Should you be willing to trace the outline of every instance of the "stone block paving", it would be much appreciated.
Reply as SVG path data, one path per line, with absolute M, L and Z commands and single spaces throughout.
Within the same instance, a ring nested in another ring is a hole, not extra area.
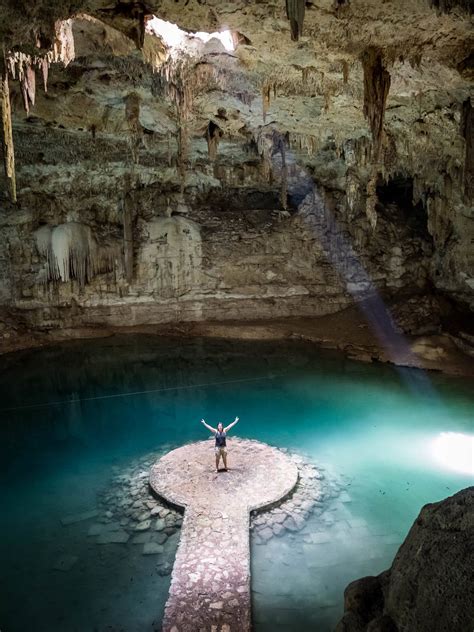
M 234 438 L 229 444 L 229 458 L 230 471 L 217 473 L 213 471 L 213 447 L 210 441 L 199 442 L 176 449 L 161 458 L 153 467 L 150 474 L 150 485 L 154 491 L 168 502 L 185 508 L 185 512 L 180 541 L 173 570 L 170 591 L 163 622 L 163 632 L 211 631 L 216 632 L 245 632 L 250 629 L 250 552 L 249 541 L 250 511 L 273 505 L 290 494 L 298 482 L 298 468 L 294 461 L 280 450 L 259 442 Z M 262 539 L 273 537 L 273 529 L 269 529 L 269 534 L 259 534 Z

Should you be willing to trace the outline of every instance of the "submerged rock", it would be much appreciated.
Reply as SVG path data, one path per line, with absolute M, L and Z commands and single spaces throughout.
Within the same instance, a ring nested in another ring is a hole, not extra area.
M 75 564 L 79 559 L 77 556 L 69 555 L 64 555 L 58 559 L 55 563 L 53 567 L 54 570 L 69 571 Z
M 472 596 L 474 592 L 474 487 L 469 487 L 440 502 L 426 505 L 421 511 L 395 558 L 391 568 L 377 577 L 365 577 L 349 584 L 344 593 L 345 613 L 335 632 L 431 632 L 469 631 L 474 629 L 474 610 L 472 606 Z
M 163 546 L 155 542 L 149 542 L 144 544 L 143 551 L 143 555 L 154 555 L 163 553 Z
M 130 536 L 127 532 L 123 531 L 113 531 L 115 532 L 104 533 L 100 534 L 97 539 L 97 544 L 110 544 L 114 543 L 119 544 L 124 544 L 128 542 Z

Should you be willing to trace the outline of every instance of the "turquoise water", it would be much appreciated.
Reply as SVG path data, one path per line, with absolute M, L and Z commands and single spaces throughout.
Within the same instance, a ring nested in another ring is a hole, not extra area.
M 336 353 L 318 351 L 299 343 L 295 344 L 162 339 L 148 335 L 76 342 L 58 347 L 13 354 L 0 358 L 0 455 L 2 462 L 0 545 L 1 562 L 0 629 L 4 632 L 32 629 L 50 632 L 159 630 L 170 578 L 158 575 L 154 556 L 143 556 L 138 547 L 118 544 L 99 546 L 87 536 L 90 520 L 62 527 L 61 517 L 94 509 L 98 493 L 106 489 L 111 477 L 139 457 L 161 447 L 205 438 L 199 420 L 203 417 L 214 423 L 241 417 L 238 434 L 300 451 L 324 468 L 325 476 L 339 486 L 341 494 L 328 502 L 322 515 L 313 515 L 302 532 L 272 539 L 266 546 L 251 544 L 254 630 L 331 630 L 341 615 L 344 586 L 353 579 L 387 569 L 421 506 L 452 494 L 474 482 L 468 470 L 470 445 L 461 437 L 461 446 L 444 433 L 474 434 L 474 390 L 472 381 L 351 361 Z M 69 571 L 53 568 L 67 554 L 76 559 Z

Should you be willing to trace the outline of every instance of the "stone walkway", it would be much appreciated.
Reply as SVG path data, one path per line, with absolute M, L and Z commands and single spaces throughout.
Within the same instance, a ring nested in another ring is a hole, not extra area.
M 170 591 L 163 622 L 163 632 L 246 632 L 250 630 L 250 568 L 249 525 L 250 511 L 277 503 L 293 490 L 298 480 L 298 469 L 294 462 L 280 450 L 259 442 L 234 438 L 229 440 L 228 472 L 215 473 L 213 441 L 204 441 L 180 447 L 161 458 L 151 469 L 150 484 L 155 492 L 169 502 L 185 508 L 180 542 L 173 570 Z

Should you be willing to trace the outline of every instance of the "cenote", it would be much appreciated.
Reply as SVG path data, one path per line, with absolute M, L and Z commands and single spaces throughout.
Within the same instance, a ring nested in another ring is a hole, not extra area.
M 200 420 L 203 416 L 211 423 L 241 418 L 235 434 L 299 452 L 315 463 L 340 493 L 324 502 L 324 510 L 311 515 L 301 531 L 274 538 L 263 546 L 251 539 L 253 629 L 257 631 L 332 630 L 343 612 L 343 590 L 351 580 L 387 569 L 423 504 L 440 500 L 471 484 L 468 440 L 456 436 L 473 434 L 474 396 L 469 382 L 439 374 L 353 361 L 336 352 L 323 351 L 298 343 L 180 339 L 136 335 L 73 343 L 3 356 L 0 363 L 2 493 L 1 550 L 2 572 L 0 628 L 9 632 L 33 629 L 47 632 L 124 630 L 128 632 L 159 629 L 171 577 L 157 573 L 157 556 L 143 556 L 141 547 L 130 543 L 99 545 L 87 533 L 93 518 L 64 525 L 64 517 L 95 510 L 98 495 L 108 488 L 111 478 L 144 455 L 206 438 Z M 168 542 L 165 553 L 172 562 L 180 532 Z M 58 569 L 57 560 L 71 558 L 70 567 Z M 214 455 L 210 441 L 210 467 Z M 314 542 L 307 535 L 318 534 Z

